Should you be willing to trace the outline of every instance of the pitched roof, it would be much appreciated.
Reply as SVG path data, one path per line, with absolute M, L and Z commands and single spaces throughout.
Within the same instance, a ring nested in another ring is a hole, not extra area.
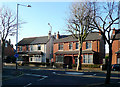
M 117 35 L 115 36 L 115 40 L 119 40 L 120 39 L 120 30 L 115 30 L 115 34 Z M 111 39 L 112 39 L 114 34 L 111 35 Z M 116 33 L 117 33 L 117 34 Z
M 117 40 L 120 39 L 120 33 L 116 34 L 115 40 L 116 38 Z
M 36 37 L 24 38 L 18 43 L 19 47 L 21 45 L 27 45 L 34 44 L 47 43 L 48 39 L 48 36 L 44 36 L 42 37 Z
M 35 37 L 31 38 L 23 38 L 19 43 L 18 41 L 18 45 L 28 45 L 29 44 L 37 38 Z
M 38 37 L 33 41 L 29 44 L 42 44 L 42 43 L 45 44 L 43 43 L 47 43 L 48 39 L 48 36 L 44 36 L 42 37 Z
M 100 40 L 102 36 L 103 35 L 99 35 L 99 32 L 93 32 L 89 33 L 85 40 L 87 41 L 88 40 Z M 55 40 L 54 43 L 63 42 L 68 42 L 75 41 L 79 41 L 71 35 L 68 35 L 68 37 L 66 37 L 58 39 Z

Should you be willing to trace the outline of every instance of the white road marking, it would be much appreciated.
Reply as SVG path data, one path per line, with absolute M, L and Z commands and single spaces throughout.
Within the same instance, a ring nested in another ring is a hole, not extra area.
M 94 77 L 96 74 L 93 74 Z
M 56 74 L 56 72 L 53 72 L 53 74 Z
M 67 74 L 78 75 L 83 75 L 84 73 L 72 72 L 64 72 Z
M 27 75 L 39 77 L 43 77 L 42 78 L 37 80 L 38 81 L 42 80 L 48 77 L 49 76 L 45 76 L 33 74 L 24 74 Z
M 42 75 L 30 74 L 26 74 L 24 75 L 28 75 L 40 77 Z
M 118 83 L 120 83 L 119 81 Z
M 41 76 L 44 77 L 36 81 L 38 81 L 43 80 L 49 76 Z
M 24 87 L 30 86 L 32 83 L 30 83 L 25 86 Z

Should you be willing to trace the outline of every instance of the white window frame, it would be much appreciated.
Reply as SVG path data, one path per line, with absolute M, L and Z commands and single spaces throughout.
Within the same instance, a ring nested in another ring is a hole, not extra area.
M 8 43 L 5 43 L 5 47 L 8 47 Z
M 70 42 L 69 45 L 69 50 L 73 50 L 73 42 Z
M 64 49 L 64 44 L 63 43 L 59 43 L 58 46 L 58 50 L 62 50 Z M 61 49 L 61 48 L 62 48 L 63 49 Z
M 92 55 L 88 54 L 83 54 L 83 60 L 83 64 L 93 64 L 93 53 Z M 89 56 L 92 56 L 92 60 L 91 58 L 92 62 L 89 63 Z M 84 58 L 85 55 L 87 57 Z M 84 61 L 85 58 L 85 62 Z
M 26 45 L 26 51 L 29 51 L 29 45 Z
M 75 49 L 78 50 L 79 50 L 79 44 L 80 43 L 76 42 Z M 78 43 L 78 48 L 76 48 L 77 46 Z
M 117 58 L 117 64 L 120 64 L 120 58 Z
M 19 46 L 19 51 L 22 52 L 22 46 Z
M 33 45 L 30 45 L 30 51 L 33 51 Z
M 60 62 L 57 60 L 58 56 L 63 56 L 61 55 L 57 55 L 56 58 L 56 63 L 61 63 L 63 63 L 64 59 L 64 55 L 62 61 L 62 62 L 60 60 Z
M 92 41 L 86 41 L 86 49 L 91 49 L 92 49 Z M 89 46 L 89 44 L 91 44 L 91 48 Z M 88 44 L 88 48 L 87 47 Z
M 37 48 L 37 50 L 39 50 L 39 46 L 41 51 L 41 45 L 38 45 Z

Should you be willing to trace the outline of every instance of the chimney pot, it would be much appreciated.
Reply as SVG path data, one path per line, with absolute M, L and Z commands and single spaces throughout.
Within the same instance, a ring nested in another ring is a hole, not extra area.
M 115 28 L 113 28 L 113 30 L 112 34 L 115 35 Z
M 58 30 L 57 39 L 61 38 L 60 37 L 59 31 Z

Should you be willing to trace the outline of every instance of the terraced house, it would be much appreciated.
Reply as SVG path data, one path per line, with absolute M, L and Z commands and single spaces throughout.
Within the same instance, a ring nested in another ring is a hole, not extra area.
M 23 38 L 18 44 L 18 49 L 19 59 L 23 59 L 26 63 L 32 62 L 30 63 L 46 63 L 46 60 L 50 60 L 51 57 L 52 59 L 52 53 L 53 43 L 52 45 L 54 38 L 54 36 L 51 36 L 51 32 L 49 32 L 48 36 L 34 37 L 27 38 Z
M 77 49 L 79 49 L 79 45 L 77 39 L 73 37 L 71 36 L 73 35 L 60 35 L 59 32 L 58 32 L 56 40 L 54 42 L 53 48 L 53 52 L 54 62 L 56 62 L 58 64 L 64 64 L 69 65 L 76 64 L 77 62 L 77 58 L 79 50 Z M 83 43 L 82 52 L 82 61 L 80 61 L 84 64 L 102 64 L 103 59 L 105 55 L 105 50 L 104 41 L 101 34 L 98 32 L 91 32 L 91 34 L 90 32 Z
M 120 64 L 120 34 L 119 32 L 116 36 L 114 42 L 113 40 L 112 49 L 112 64 Z M 116 31 L 114 27 L 112 34 L 114 35 L 117 31 L 117 29 Z

